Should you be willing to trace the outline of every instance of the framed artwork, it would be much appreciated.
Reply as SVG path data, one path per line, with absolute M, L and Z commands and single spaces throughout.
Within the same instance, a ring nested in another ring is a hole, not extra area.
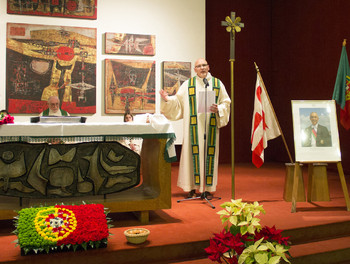
M 155 61 L 123 60 L 105 59 L 105 113 L 125 113 L 127 110 L 134 114 L 141 113 L 155 113 Z
M 97 19 L 97 0 L 7 0 L 7 14 L 29 15 L 44 16 L 59 17 L 70 18 L 93 19 Z
M 118 33 L 105 33 L 105 53 L 108 54 L 131 55 L 141 55 L 154 56 L 156 51 L 155 40 L 155 35 L 142 35 L 138 34 Z
M 336 109 L 334 100 L 292 100 L 293 125 L 294 135 L 294 140 L 296 160 L 298 162 L 334 162 L 341 161 L 341 156 L 340 152 L 338 128 L 337 122 Z
M 191 78 L 191 64 L 192 63 L 188 62 L 163 61 L 163 90 L 167 91 L 169 95 L 175 95 L 182 83 L 190 78 Z
M 6 96 L 7 108 L 10 113 L 35 114 L 39 113 L 47 108 L 47 101 L 50 96 L 59 96 L 62 108 L 72 114 L 92 114 L 96 112 L 96 29 L 92 28 L 23 24 L 7 23 L 6 71 Z

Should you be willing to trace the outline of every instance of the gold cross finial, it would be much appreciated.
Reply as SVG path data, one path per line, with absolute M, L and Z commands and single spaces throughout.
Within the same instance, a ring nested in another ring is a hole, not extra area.
M 240 32 L 242 27 L 244 27 L 244 25 L 245 24 L 241 23 L 241 18 L 239 17 L 235 18 L 235 12 L 231 12 L 231 17 L 227 16 L 226 15 L 225 21 L 222 22 L 222 25 L 225 26 L 226 26 L 226 31 L 228 32 L 232 32 L 237 31 L 235 32 Z
M 235 59 L 234 52 L 234 40 L 235 32 L 240 32 L 244 25 L 245 24 L 241 23 L 241 18 L 239 17 L 236 18 L 235 16 L 235 12 L 231 12 L 231 17 L 227 16 L 226 15 L 225 21 L 223 21 L 222 20 L 221 25 L 226 27 L 226 31 L 230 33 L 231 37 L 230 46 L 231 46 L 230 51 L 230 57 L 233 61 Z

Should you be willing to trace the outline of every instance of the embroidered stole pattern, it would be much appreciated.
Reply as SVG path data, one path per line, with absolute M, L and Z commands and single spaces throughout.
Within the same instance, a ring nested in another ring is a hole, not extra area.
M 189 100 L 190 116 L 190 132 L 192 148 L 192 152 L 194 173 L 194 181 L 195 185 L 200 185 L 200 164 L 199 153 L 198 130 L 197 104 L 196 101 L 196 77 L 194 77 L 189 80 L 188 87 Z M 207 148 L 206 171 L 205 184 L 209 186 L 213 185 L 214 159 L 215 155 L 216 135 L 216 114 L 211 112 L 209 120 L 209 128 L 207 142 Z M 215 100 L 217 104 L 220 89 L 220 81 L 216 78 L 212 76 L 213 91 L 215 91 Z

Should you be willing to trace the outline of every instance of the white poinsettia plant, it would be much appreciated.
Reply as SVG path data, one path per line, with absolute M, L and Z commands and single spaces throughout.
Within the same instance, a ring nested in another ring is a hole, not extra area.
M 219 234 L 214 234 L 214 237 L 210 239 L 210 246 L 204 250 L 209 254 L 208 258 L 218 263 L 237 264 L 276 264 L 283 260 L 290 263 L 286 255 L 290 255 L 288 251 L 290 247 L 289 237 L 282 237 L 282 230 L 277 230 L 274 225 L 272 228 L 266 226 L 262 227 L 260 224 L 260 219 L 256 217 L 261 213 L 265 213 L 264 207 L 257 202 L 250 203 L 246 202 L 242 202 L 242 198 L 226 202 L 220 205 L 223 209 L 218 212 L 224 228 Z

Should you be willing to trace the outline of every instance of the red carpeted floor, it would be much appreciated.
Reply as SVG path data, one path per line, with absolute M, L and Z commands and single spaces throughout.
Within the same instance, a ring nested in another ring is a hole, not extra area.
M 216 208 L 212 209 L 206 201 L 202 200 L 187 201 L 178 203 L 177 200 L 184 198 L 186 194 L 176 186 L 178 166 L 173 163 L 172 170 L 172 208 L 167 210 L 161 210 L 150 212 L 150 222 L 146 225 L 140 225 L 136 217 L 131 213 L 120 213 L 110 214 L 114 227 L 110 230 L 112 235 L 106 248 L 86 251 L 45 254 L 30 256 L 21 256 L 19 248 L 12 242 L 17 238 L 10 233 L 13 229 L 11 221 L 0 221 L 0 246 L 1 250 L 0 263 L 69 263 L 81 261 L 85 264 L 94 263 L 130 263 L 125 258 L 135 259 L 133 263 L 211 263 L 210 261 L 202 257 L 198 260 L 179 261 L 175 262 L 173 250 L 180 250 L 174 248 L 180 244 L 185 245 L 181 251 L 191 250 L 191 246 L 199 242 L 205 245 L 214 232 L 219 232 L 223 228 L 216 212 L 220 210 L 220 204 L 231 199 L 231 166 L 222 164 L 219 169 L 219 183 L 215 195 L 220 196 L 221 200 L 213 198 L 212 203 Z M 335 171 L 328 171 L 328 178 L 331 202 L 297 202 L 297 213 L 291 213 L 291 203 L 283 200 L 284 183 L 286 172 L 284 164 L 264 164 L 262 168 L 258 169 L 249 164 L 237 164 L 235 168 L 236 199 L 241 198 L 245 201 L 257 201 L 262 204 L 267 213 L 261 216 L 261 224 L 271 226 L 288 231 L 293 229 L 339 222 L 350 221 L 350 214 L 347 210 L 338 175 Z M 127 229 L 135 226 L 148 228 L 151 232 L 146 242 L 140 245 L 128 244 L 123 232 Z M 307 169 L 304 169 L 305 187 L 307 178 Z M 346 176 L 347 183 L 349 188 L 350 178 Z M 168 253 L 170 259 L 165 262 L 166 257 Z M 159 262 L 156 255 L 159 255 Z

